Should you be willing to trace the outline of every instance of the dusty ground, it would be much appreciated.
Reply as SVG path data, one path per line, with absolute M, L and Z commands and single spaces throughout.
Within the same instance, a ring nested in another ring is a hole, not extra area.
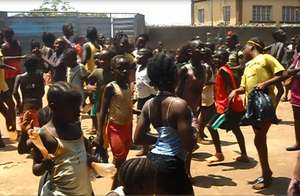
M 294 143 L 294 128 L 291 107 L 289 103 L 280 103 L 278 110 L 278 117 L 284 120 L 281 124 L 272 126 L 268 134 L 268 139 L 270 162 L 274 175 L 274 179 L 272 187 L 263 191 L 255 192 L 247 182 L 253 180 L 260 175 L 260 170 L 257 153 L 253 143 L 253 133 L 250 127 L 243 127 L 242 130 L 244 134 L 248 153 L 251 158 L 251 163 L 237 163 L 232 159 L 239 154 L 239 149 L 235 138 L 232 133 L 227 133 L 224 131 L 220 131 L 220 135 L 222 142 L 223 150 L 225 157 L 225 161 L 221 164 L 214 166 L 208 167 L 205 159 L 214 153 L 213 145 L 201 145 L 199 149 L 193 154 L 192 170 L 194 189 L 196 195 L 285 195 L 295 163 L 297 152 L 289 152 L 285 151 L 286 147 Z M 0 150 L 0 195 L 36 195 L 37 191 L 39 178 L 33 175 L 31 171 L 32 160 L 25 155 L 18 155 L 16 151 L 16 142 L 9 141 L 7 133 L 4 127 L 4 119 L 0 115 L 0 128 L 5 138 L 6 148 Z M 111 179 L 103 178 L 93 181 L 93 185 L 96 195 L 103 195 L 110 190 L 111 183 Z M 85 130 L 91 126 L 91 119 L 83 119 L 83 129 Z M 134 157 L 137 152 L 136 150 L 131 150 L 129 157 Z

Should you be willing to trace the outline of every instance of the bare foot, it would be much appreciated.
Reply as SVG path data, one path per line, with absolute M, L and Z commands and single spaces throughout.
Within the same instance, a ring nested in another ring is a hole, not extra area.
M 206 159 L 206 160 L 208 163 L 209 164 L 210 164 L 223 161 L 224 159 L 224 155 L 221 153 L 216 153 L 215 155 Z
M 249 159 L 247 155 L 243 155 L 239 156 L 233 159 L 240 162 L 242 162 L 249 163 Z

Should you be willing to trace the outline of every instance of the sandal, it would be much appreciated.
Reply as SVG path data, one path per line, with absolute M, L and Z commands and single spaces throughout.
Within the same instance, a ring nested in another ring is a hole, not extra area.
M 261 177 L 257 178 L 252 186 L 253 189 L 257 190 L 261 190 L 266 188 L 270 186 L 271 184 L 272 179 L 271 177 L 269 178 L 268 178 Z

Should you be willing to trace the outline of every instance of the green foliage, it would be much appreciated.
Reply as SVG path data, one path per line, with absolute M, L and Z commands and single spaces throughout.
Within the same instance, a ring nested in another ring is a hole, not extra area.
M 71 6 L 70 7 L 70 2 L 63 0 L 43 0 L 43 2 L 39 8 L 35 9 L 33 9 L 31 13 L 28 15 L 33 16 L 49 16 L 66 15 L 70 15 L 75 14 L 73 13 L 77 11 Z M 68 14 L 58 13 L 61 12 L 71 12 Z

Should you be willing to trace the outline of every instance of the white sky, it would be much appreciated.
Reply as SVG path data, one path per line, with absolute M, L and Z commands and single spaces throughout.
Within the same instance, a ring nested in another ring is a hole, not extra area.
M 120 13 L 124 12 L 129 13 L 140 13 L 145 15 L 146 24 L 151 25 L 189 25 L 191 20 L 191 0 L 80 0 L 68 0 L 71 6 L 75 8 L 75 10 L 85 12 L 109 12 Z M 42 0 L 0 0 L 0 11 L 28 11 L 38 7 L 42 4 Z

